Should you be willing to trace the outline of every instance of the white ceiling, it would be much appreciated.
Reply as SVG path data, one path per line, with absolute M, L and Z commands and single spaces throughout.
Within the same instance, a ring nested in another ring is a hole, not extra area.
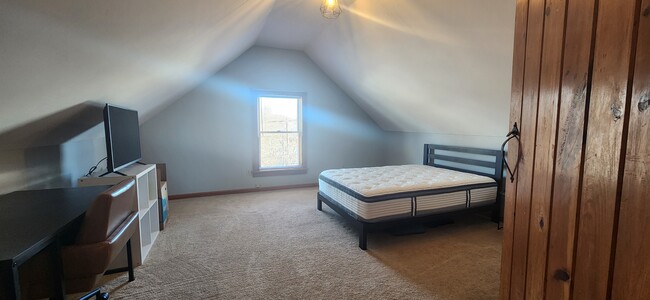
M 275 0 L 274 6 L 269 15 L 265 24 L 256 41 L 256 45 L 286 49 L 297 50 L 305 50 L 313 40 L 317 38 L 326 26 L 332 26 L 328 25 L 337 22 L 337 19 L 327 19 L 322 17 L 319 10 L 322 0 Z M 343 6 L 353 4 L 355 0 L 341 0 L 340 2 Z
M 310 57 L 386 130 L 414 132 L 494 136 L 506 131 L 508 124 L 515 3 L 511 0 L 402 0 L 358 0 L 345 10 L 338 20 L 325 28 L 318 38 L 313 41 L 306 51 Z
M 248 49 L 255 41 L 273 5 L 273 0 L 231 0 L 227 1 L 205 0 L 179 1 L 175 0 L 101 1 L 75 0 L 57 0 L 53 1 L 31 0 L 12 1 L 0 0 L 0 102 L 0 132 L 37 120 L 87 101 L 109 102 L 138 110 L 144 121 Z
M 368 0 L 342 1 L 343 12 L 338 19 L 330 20 L 321 17 L 319 12 L 320 0 L 277 0 L 256 42 L 257 45 L 303 50 L 385 130 L 398 131 L 491 136 L 502 134 L 508 128 L 512 51 L 513 46 L 515 2 L 511 0 Z
M 182 1 L 170 0 L 108 1 L 62 0 L 50 1 L 34 0 L 0 1 L 0 133 L 52 115 L 67 116 L 62 111 L 86 102 L 109 102 L 139 110 L 142 121 L 153 115 L 247 50 L 253 44 L 304 51 L 386 130 L 477 135 L 490 135 L 507 130 L 515 3 L 511 0 L 342 0 L 344 11 L 338 19 L 328 21 L 319 15 L 320 0 L 204 0 Z

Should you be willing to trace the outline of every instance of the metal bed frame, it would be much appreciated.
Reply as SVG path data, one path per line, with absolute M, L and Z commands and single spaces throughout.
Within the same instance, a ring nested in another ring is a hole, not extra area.
M 487 206 L 471 207 L 448 212 L 418 216 L 405 217 L 396 219 L 374 222 L 367 222 L 357 219 L 354 214 L 345 209 L 337 203 L 330 200 L 319 192 L 317 196 L 317 209 L 321 212 L 323 202 L 343 217 L 352 223 L 359 230 L 359 247 L 363 250 L 367 250 L 367 237 L 370 232 L 407 224 L 422 223 L 428 222 L 443 217 L 453 216 L 462 213 L 475 212 L 479 210 L 484 210 L 488 207 L 493 207 L 492 220 L 498 223 L 500 221 L 503 184 L 503 166 L 502 164 L 503 152 L 499 150 L 429 144 L 424 144 L 424 150 L 423 163 L 426 165 L 485 176 L 493 178 L 497 183 L 497 197 L 495 203 Z M 482 160 L 464 157 L 465 154 L 480 155 L 484 157 L 489 157 L 490 160 Z M 493 170 L 493 172 L 487 172 L 479 171 L 475 167 L 487 168 Z M 439 164 L 443 162 L 452 163 L 455 165 L 451 166 L 444 164 Z M 441 155 L 440 151 L 446 151 Z

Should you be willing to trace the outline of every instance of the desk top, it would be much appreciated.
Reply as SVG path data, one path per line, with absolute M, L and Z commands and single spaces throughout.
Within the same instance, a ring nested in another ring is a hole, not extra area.
M 21 264 L 27 259 L 46 247 L 62 232 L 75 221 L 82 217 L 91 204 L 99 194 L 106 190 L 110 186 L 95 186 L 91 187 L 19 191 L 0 196 L 0 262 Z

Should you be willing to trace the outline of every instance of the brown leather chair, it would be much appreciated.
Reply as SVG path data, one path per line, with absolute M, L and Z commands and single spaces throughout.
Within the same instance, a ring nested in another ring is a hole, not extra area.
M 129 272 L 129 282 L 134 280 L 131 245 L 131 239 L 136 231 L 138 217 L 136 201 L 135 179 L 128 179 L 110 188 L 98 196 L 86 213 L 79 232 L 76 237 L 75 242 L 71 245 L 63 246 L 61 251 L 64 275 L 65 289 L 67 294 L 85 292 L 94 290 L 86 296 L 94 295 L 100 298 L 100 293 L 96 286 L 103 273 Z M 31 262 L 27 262 L 21 276 L 21 286 L 23 294 L 27 299 L 48 297 L 52 295 L 52 278 L 48 275 L 52 272 L 43 272 L 43 265 L 49 258 L 48 253 L 41 253 Z M 114 270 L 107 270 L 108 266 L 116 257 L 124 247 L 126 245 L 128 267 Z

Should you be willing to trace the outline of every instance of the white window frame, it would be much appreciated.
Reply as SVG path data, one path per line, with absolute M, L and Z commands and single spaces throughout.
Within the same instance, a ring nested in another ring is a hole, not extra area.
M 252 174 L 255 177 L 263 176 L 286 175 L 302 174 L 307 173 L 304 145 L 305 145 L 305 140 L 303 116 L 303 104 L 306 97 L 306 93 L 294 92 L 266 91 L 255 91 L 256 113 L 256 127 L 255 150 Z M 265 167 L 261 167 L 261 139 L 262 133 L 298 133 L 299 137 L 299 165 L 295 166 Z M 262 126 L 261 103 L 260 98 L 298 98 L 298 118 L 297 131 L 262 131 Z

